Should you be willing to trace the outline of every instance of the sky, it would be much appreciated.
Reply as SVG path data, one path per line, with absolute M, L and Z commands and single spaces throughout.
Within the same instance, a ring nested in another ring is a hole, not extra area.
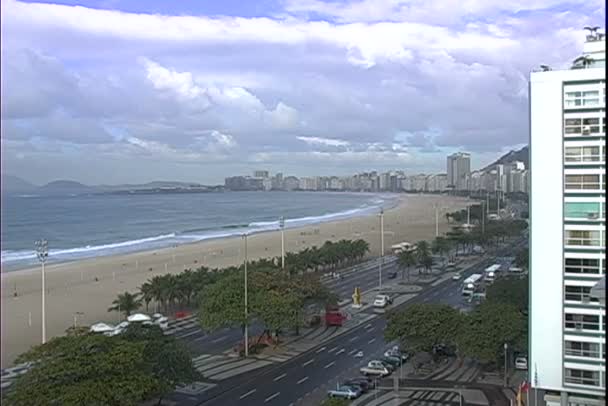
M 460 150 L 472 153 L 472 168 L 482 167 L 509 150 L 528 144 L 528 72 L 542 64 L 562 69 L 581 53 L 585 25 L 601 25 L 605 20 L 604 1 L 520 0 L 264 0 L 260 1 L 224 0 L 110 0 L 34 2 L 1 0 L 1 79 L 2 171 L 39 185 L 56 179 L 70 179 L 89 184 L 135 183 L 156 180 L 171 180 L 219 184 L 227 176 L 266 170 L 299 176 L 343 175 L 372 170 L 402 170 L 409 174 L 445 172 L 446 155 Z

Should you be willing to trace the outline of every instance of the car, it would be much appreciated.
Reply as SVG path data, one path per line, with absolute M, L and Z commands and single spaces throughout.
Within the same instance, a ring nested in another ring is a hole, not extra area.
M 395 271 L 393 271 L 388 274 L 388 279 L 395 279 L 397 276 L 397 272 Z
M 455 273 L 452 277 L 453 278 L 451 279 L 456 281 L 461 279 L 462 277 L 463 276 L 459 273 Z
M 406 353 L 403 353 L 397 350 L 391 349 L 389 350 L 387 350 L 384 354 L 385 357 L 391 357 L 400 358 L 404 363 L 409 357 L 410 356 Z
M 528 368 L 527 358 L 525 357 L 517 357 L 515 360 L 515 369 L 520 370 L 527 370 Z
M 343 385 L 346 386 L 352 387 L 356 387 L 360 389 L 362 393 L 366 393 L 371 389 L 370 384 L 366 379 L 358 380 L 351 379 L 344 382 Z
M 384 367 L 388 369 L 388 370 L 392 372 L 395 369 L 394 366 L 387 362 L 382 360 L 373 360 L 368 363 L 368 367 Z
M 374 307 L 383 308 L 390 304 L 391 300 L 389 296 L 384 294 L 381 294 L 376 296 L 374 301 L 373 304 Z
M 402 365 L 403 361 L 400 357 L 399 357 L 386 356 L 381 359 L 382 362 L 387 363 L 395 367 L 398 367 Z
M 360 368 L 360 372 L 365 376 L 371 376 L 369 375 L 376 376 L 385 377 L 391 374 L 391 370 L 390 370 L 384 366 L 375 366 L 373 367 L 367 366 Z
M 338 397 L 348 399 L 355 399 L 360 396 L 362 392 L 361 389 L 353 386 L 342 386 L 332 390 L 328 390 L 328 396 L 333 398 L 334 397 Z

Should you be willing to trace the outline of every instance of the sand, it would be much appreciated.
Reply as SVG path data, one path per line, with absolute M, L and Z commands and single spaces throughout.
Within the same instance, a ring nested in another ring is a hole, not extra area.
M 96 258 L 46 266 L 46 298 L 47 340 L 51 337 L 64 334 L 65 329 L 75 324 L 88 325 L 101 321 L 113 323 L 119 322 L 119 314 L 106 311 L 118 293 L 127 291 L 136 292 L 139 286 L 153 276 L 168 273 L 177 273 L 186 268 L 195 268 L 202 265 L 212 268 L 232 265 L 243 262 L 243 241 L 239 236 L 144 252 Z M 2 273 L 2 326 L 1 345 L 2 367 L 9 366 L 18 354 L 41 342 L 41 276 L 40 267 Z M 435 235 L 435 213 L 433 205 L 437 203 L 441 209 L 439 219 L 439 233 L 449 230 L 444 213 L 466 207 L 468 200 L 462 198 L 431 195 L 404 195 L 396 207 L 387 211 L 384 217 L 385 239 L 385 251 L 389 253 L 391 245 L 404 241 L 415 242 L 422 239 L 432 239 Z M 362 217 L 285 230 L 286 251 L 297 251 L 314 245 L 321 246 L 325 240 L 353 239 L 364 238 L 370 243 L 371 255 L 378 255 L 380 250 L 379 219 L 377 215 Z M 259 258 L 280 256 L 280 232 L 273 231 L 248 236 L 248 255 L 251 260 Z

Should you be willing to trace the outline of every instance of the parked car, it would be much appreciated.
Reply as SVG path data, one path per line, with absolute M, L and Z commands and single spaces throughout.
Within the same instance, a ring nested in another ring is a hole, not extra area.
M 397 367 L 401 366 L 403 364 L 403 360 L 400 357 L 386 356 L 381 359 L 381 360 L 383 363 L 387 363 L 392 366 Z
M 368 363 L 369 368 L 370 367 L 384 367 L 388 369 L 388 370 L 392 372 L 395 369 L 394 366 L 389 363 L 385 361 L 379 360 L 373 360 Z
M 403 362 L 407 361 L 409 359 L 409 355 L 398 350 L 392 349 L 388 350 L 384 353 L 385 358 L 386 357 L 392 357 L 401 358 Z
M 515 369 L 520 370 L 527 370 L 528 368 L 527 358 L 525 357 L 517 357 L 515 361 Z
M 360 368 L 360 371 L 363 375 L 368 376 L 378 376 L 383 377 L 387 376 L 391 374 L 390 370 L 384 366 L 373 366 L 373 367 L 368 365 L 364 367 Z
M 343 386 L 337 388 L 333 390 L 328 390 L 328 397 L 338 397 L 348 399 L 355 399 L 360 396 L 362 392 L 360 388 L 352 386 Z
M 355 377 L 357 378 L 352 378 L 344 382 L 344 385 L 349 386 L 355 384 L 357 384 L 361 386 L 363 393 L 375 388 L 375 384 L 373 380 L 369 378 L 361 377 Z

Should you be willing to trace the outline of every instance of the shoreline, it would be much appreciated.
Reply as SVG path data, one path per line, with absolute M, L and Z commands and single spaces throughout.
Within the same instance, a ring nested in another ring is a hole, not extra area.
M 128 291 L 135 292 L 142 283 L 154 276 L 169 273 L 178 273 L 187 268 L 195 268 L 203 265 L 209 268 L 222 268 L 242 262 L 241 237 L 234 236 L 185 244 L 179 246 L 133 253 L 93 258 L 46 266 L 47 306 L 47 338 L 63 334 L 65 329 L 73 325 L 88 325 L 101 321 L 116 324 L 120 319 L 116 312 L 106 312 L 117 293 Z M 22 270 L 2 273 L 2 367 L 9 365 L 18 354 L 28 350 L 31 345 L 40 343 L 41 319 L 41 280 L 40 265 Z M 429 195 L 407 195 L 397 199 L 396 206 L 384 212 L 385 251 L 389 251 L 391 245 L 405 241 L 414 242 L 424 239 L 431 240 L 435 235 L 435 217 L 433 203 L 439 203 L 443 209 L 439 224 L 440 233 L 450 230 L 443 213 L 466 207 L 469 198 Z M 285 252 L 296 252 L 314 245 L 320 246 L 327 240 L 336 241 L 342 239 L 365 239 L 370 245 L 369 256 L 377 256 L 380 251 L 379 221 L 376 214 L 362 216 L 285 229 Z M 271 230 L 248 236 L 249 260 L 280 256 L 280 230 Z
M 180 231 L 159 231 L 152 236 L 134 237 L 130 240 L 99 243 L 95 245 L 78 246 L 51 250 L 47 266 L 91 259 L 149 252 L 221 239 L 238 237 L 243 234 L 253 235 L 280 230 L 277 220 L 253 220 L 246 223 L 222 225 L 214 228 L 201 229 L 202 234 L 198 235 L 196 230 Z M 345 221 L 374 214 L 381 209 L 390 210 L 396 207 L 407 195 L 395 193 L 364 193 L 370 197 L 378 197 L 381 201 L 377 205 L 362 205 L 353 208 L 302 217 L 285 218 L 285 230 L 319 225 L 336 221 Z M 0 263 L 0 274 L 23 271 L 39 266 L 34 250 L 20 249 L 3 251 L 3 256 L 27 255 L 21 259 L 10 259 Z

